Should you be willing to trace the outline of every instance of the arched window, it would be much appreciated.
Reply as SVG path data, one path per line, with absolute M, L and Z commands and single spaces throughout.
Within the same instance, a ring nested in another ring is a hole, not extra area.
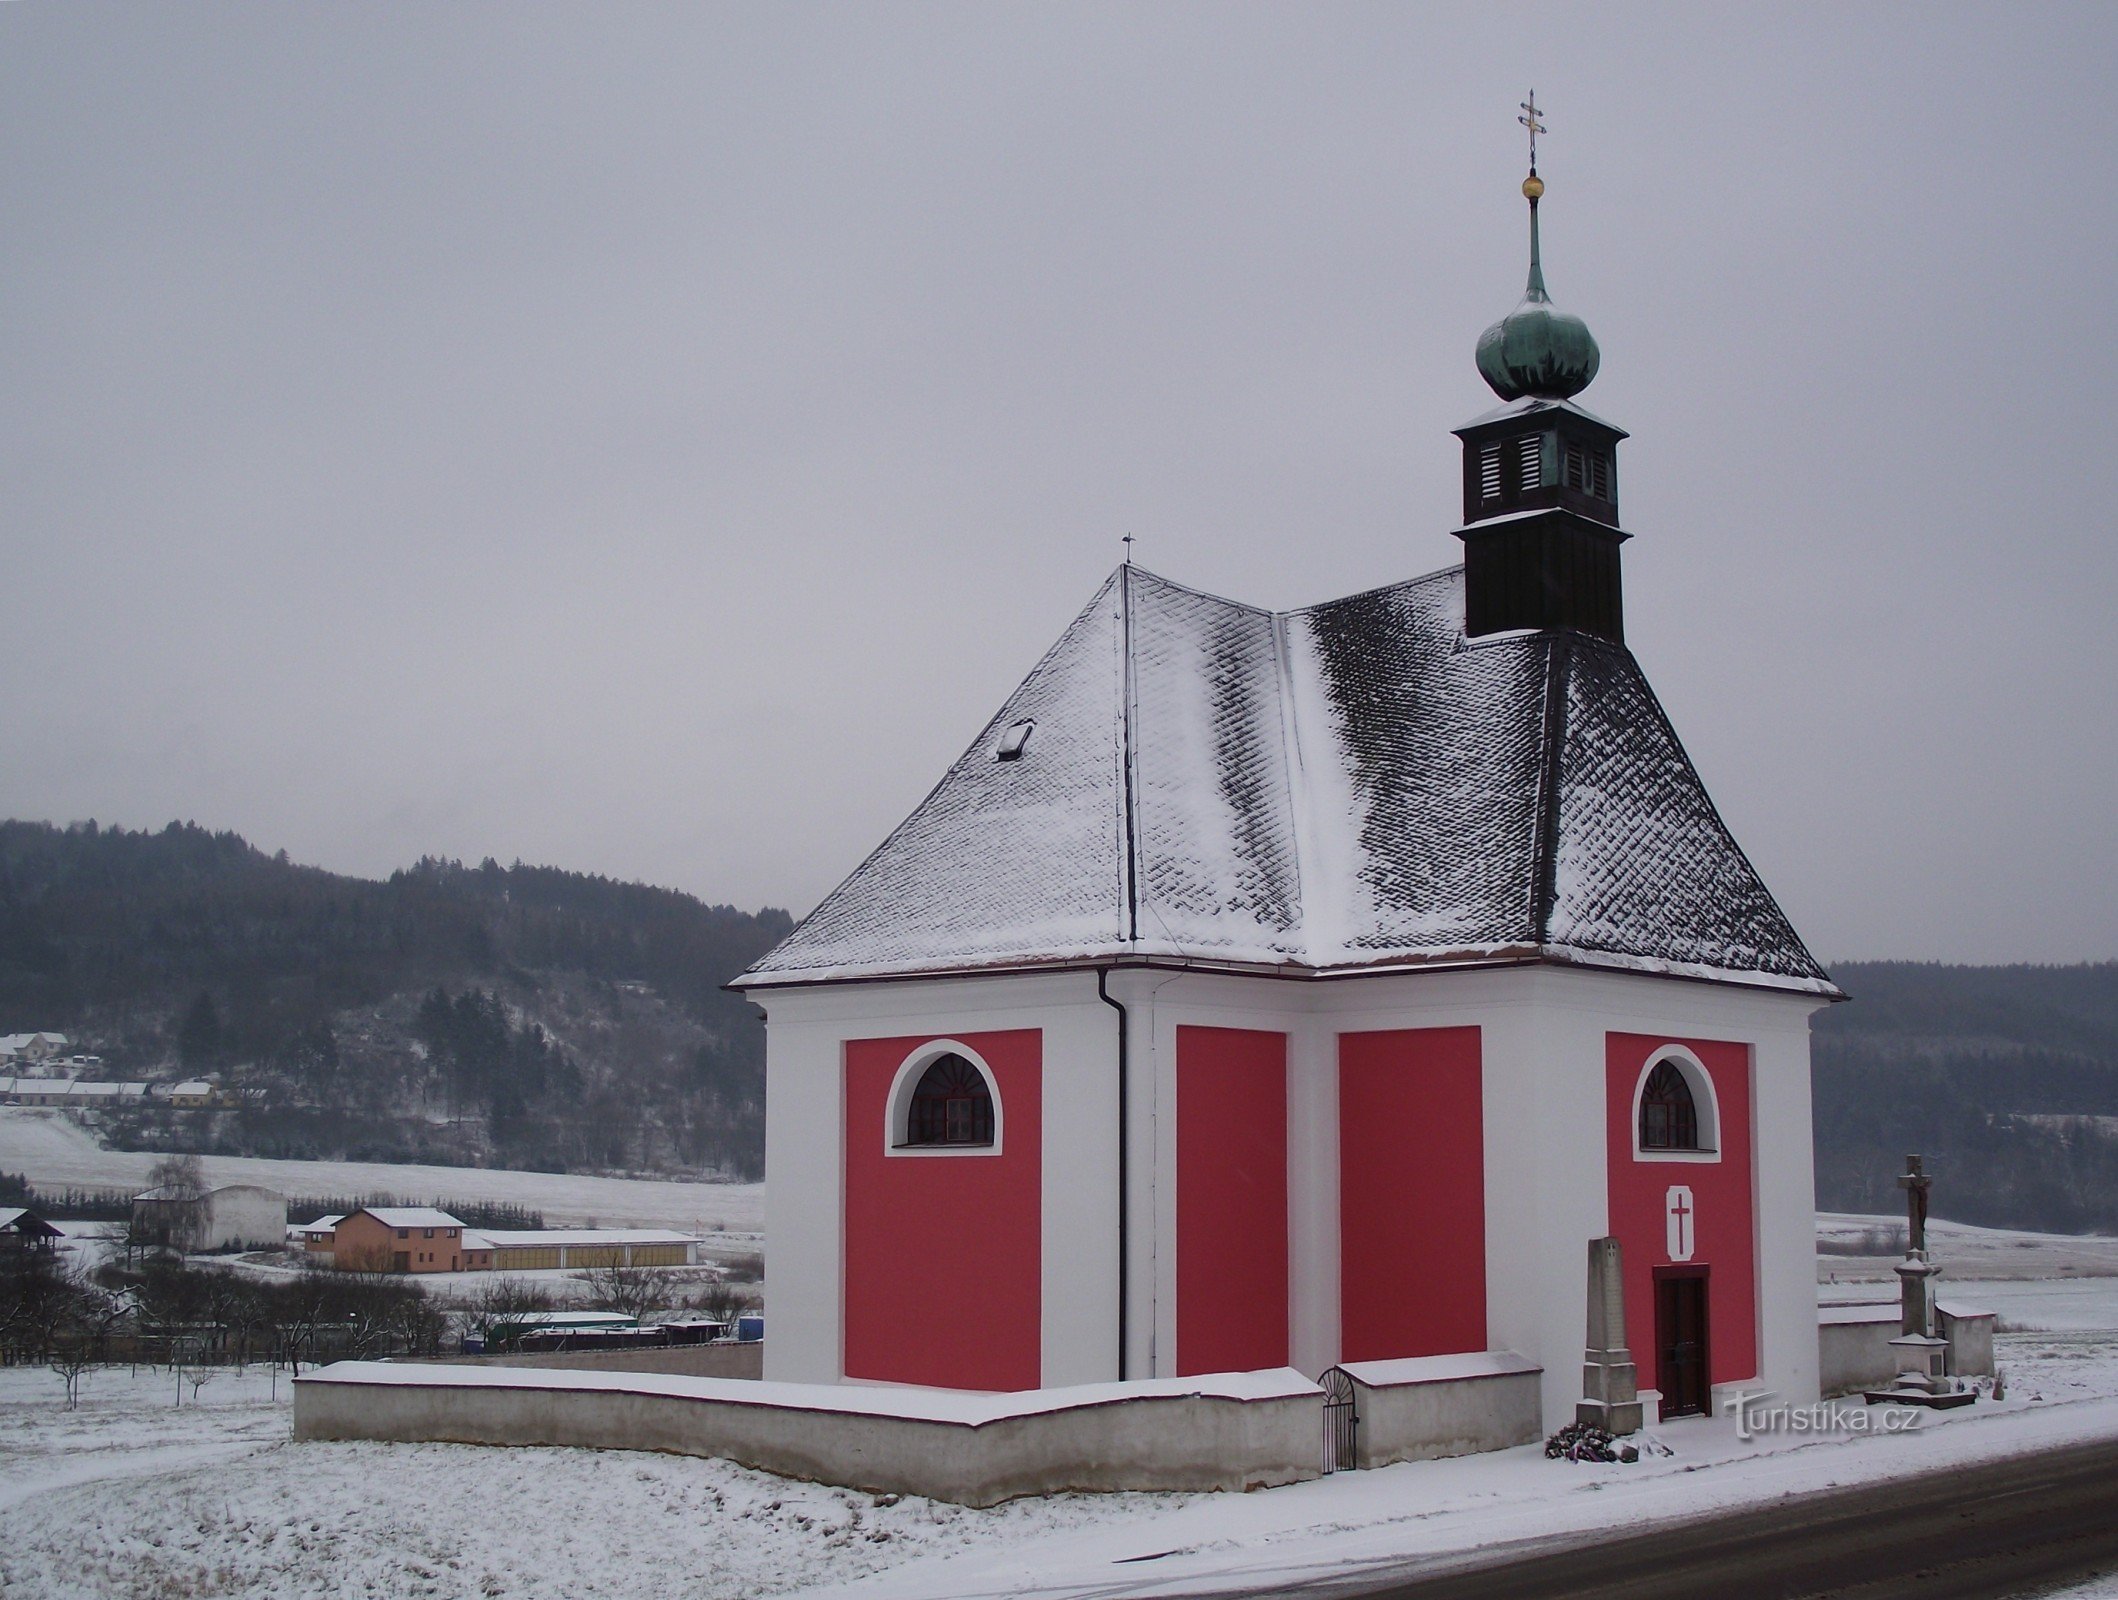
M 1649 1074 L 1641 1094 L 1639 1117 L 1639 1143 L 1642 1150 L 1700 1150 L 1698 1113 L 1692 1090 L 1680 1068 L 1668 1058 L 1657 1062 Z
M 992 1144 L 994 1136 L 994 1105 L 982 1073 L 962 1056 L 952 1053 L 941 1055 L 926 1067 L 913 1092 L 906 1122 L 906 1144 L 912 1146 L 971 1146 Z

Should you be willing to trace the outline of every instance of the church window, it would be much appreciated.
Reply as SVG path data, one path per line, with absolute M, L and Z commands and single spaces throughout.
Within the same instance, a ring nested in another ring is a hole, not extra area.
M 1479 459 L 1481 501 L 1489 503 L 1500 499 L 1502 488 L 1502 471 L 1501 448 L 1498 443 L 1489 443 L 1482 447 Z
M 914 1090 L 908 1110 L 905 1143 L 912 1146 L 971 1146 L 992 1144 L 994 1136 L 994 1105 L 982 1073 L 962 1056 L 952 1053 L 939 1056 L 924 1070 Z
M 1566 448 L 1564 466 L 1564 482 L 1566 486 L 1602 501 L 1610 500 L 1610 459 L 1603 453 L 1578 444 L 1570 444 Z
M 1003 734 L 996 751 L 996 761 L 1007 762 L 1019 760 L 1035 727 L 1034 720 L 1024 719 L 1009 726 Z
M 1642 1150 L 1700 1150 L 1698 1107 L 1684 1074 L 1672 1060 L 1662 1059 L 1650 1071 L 1639 1104 L 1639 1143 Z

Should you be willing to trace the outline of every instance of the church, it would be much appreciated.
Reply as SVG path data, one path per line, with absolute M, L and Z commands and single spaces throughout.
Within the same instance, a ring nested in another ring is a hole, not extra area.
M 1582 1394 L 1587 1245 L 1608 1235 L 1622 1249 L 1623 1311 L 1649 1421 L 1713 1410 L 1719 1391 L 1762 1386 L 1798 1402 L 1818 1392 L 1808 1029 L 1811 1014 L 1838 995 L 1724 824 L 1624 638 L 1617 427 L 1577 403 L 1601 360 L 1586 324 L 1552 305 L 1542 277 L 1533 148 L 1526 297 L 1477 341 L 1475 365 L 1500 402 L 1462 426 L 1461 565 L 1286 612 L 1206 594 L 1128 563 L 1110 575 L 913 814 L 737 985 L 768 1014 L 769 1379 L 1012 1391 L 1139 1379 L 1505 1351 L 1538 1365 L 1545 1427 L 1571 1420 Z

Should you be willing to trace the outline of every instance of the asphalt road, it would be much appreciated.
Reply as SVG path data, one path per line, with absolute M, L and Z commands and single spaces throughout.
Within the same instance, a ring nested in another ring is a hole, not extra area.
M 1542 1540 L 1443 1571 L 1375 1571 L 1322 1583 L 1250 1591 L 1300 1596 L 1306 1600 L 1488 1600 L 1791 1600 L 1827 1596 L 1840 1600 L 1961 1600 L 2034 1595 L 2105 1572 L 2118 1574 L 2118 1439 L 1781 1501 L 1764 1508 L 1601 1537 Z

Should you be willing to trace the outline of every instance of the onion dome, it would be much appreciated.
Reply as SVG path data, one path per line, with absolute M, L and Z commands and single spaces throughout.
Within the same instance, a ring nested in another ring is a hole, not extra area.
M 1530 263 L 1525 296 L 1516 309 L 1484 332 L 1476 345 L 1476 362 L 1482 377 L 1504 402 L 1525 396 L 1567 400 L 1587 387 L 1598 371 L 1601 352 L 1583 320 L 1552 306 L 1542 277 L 1537 206 L 1545 187 L 1533 168 L 1522 189 L 1530 208 Z

